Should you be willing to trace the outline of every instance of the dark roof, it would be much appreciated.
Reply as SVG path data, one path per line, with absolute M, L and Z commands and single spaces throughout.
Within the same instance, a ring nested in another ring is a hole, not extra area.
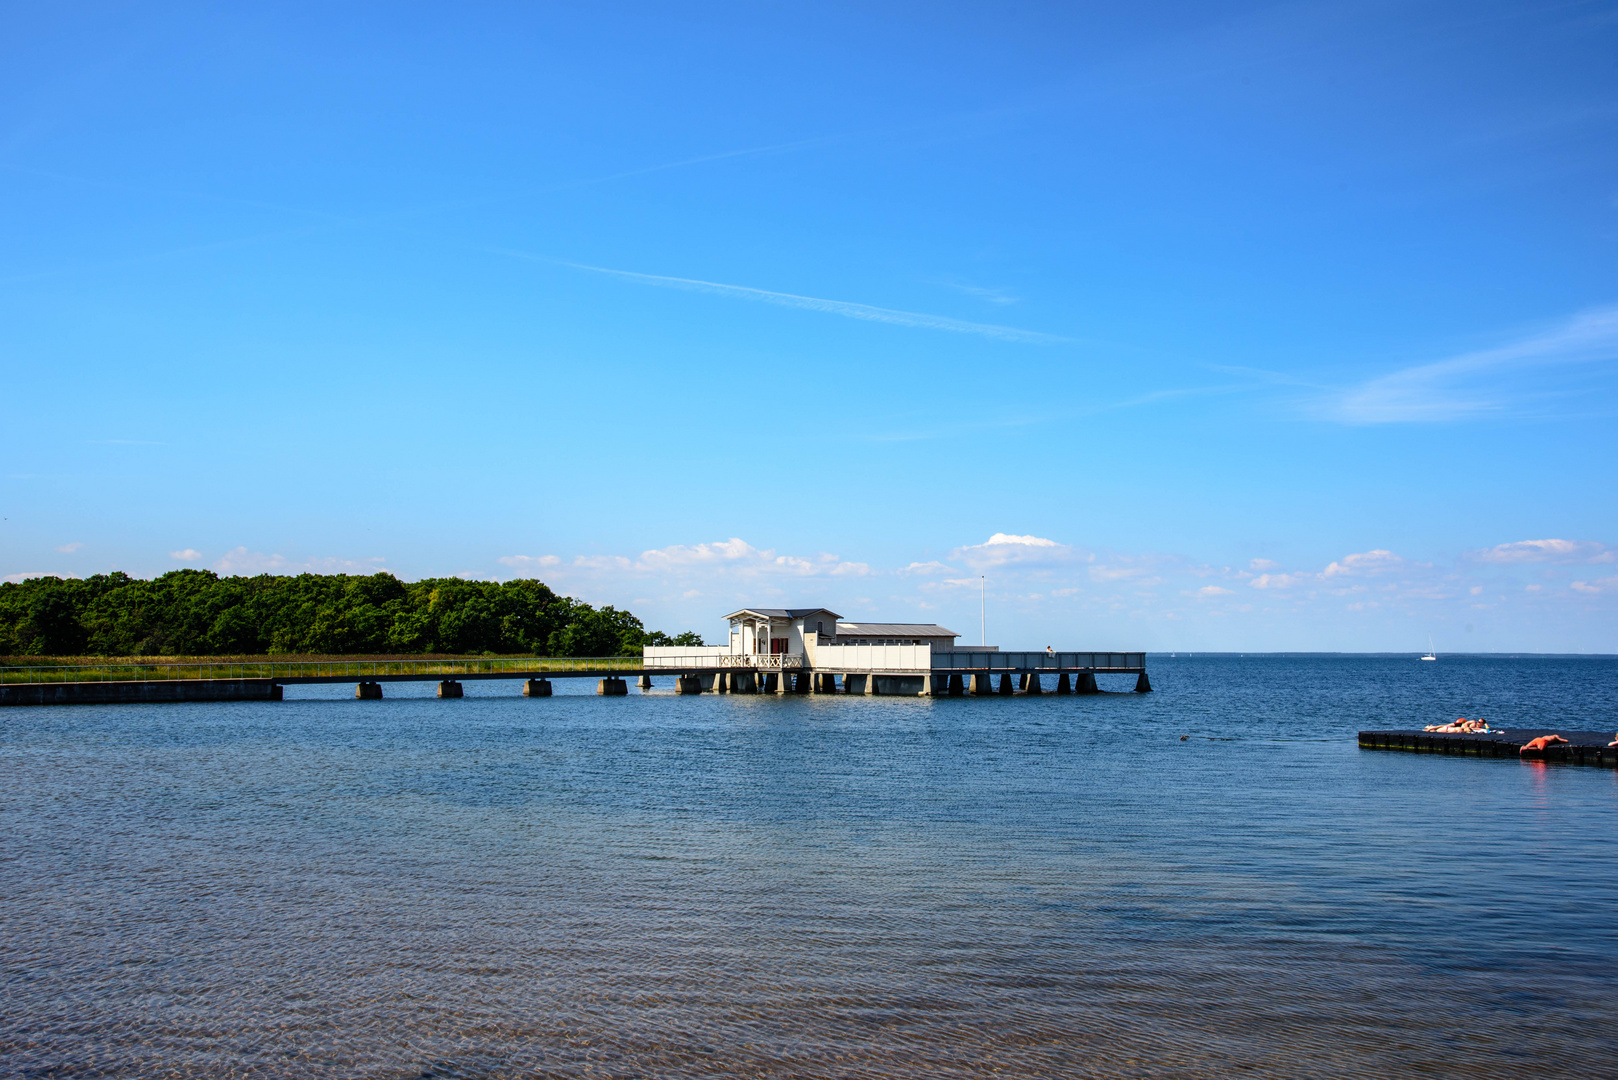
M 837 627 L 837 636 L 884 637 L 900 638 L 959 637 L 956 632 L 935 624 L 852 623 L 840 622 Z
M 764 608 L 753 608 L 741 609 L 724 617 L 728 619 L 745 614 L 753 614 L 760 615 L 770 618 L 782 618 L 795 619 L 822 612 L 829 615 L 835 620 L 841 616 L 827 608 L 816 608 L 788 609 Z

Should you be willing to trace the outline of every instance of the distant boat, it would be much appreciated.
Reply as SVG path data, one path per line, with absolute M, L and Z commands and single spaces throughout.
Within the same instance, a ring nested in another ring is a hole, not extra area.
M 1429 652 L 1421 657 L 1419 658 L 1423 661 L 1436 661 L 1437 657 L 1430 636 L 1429 641 Z

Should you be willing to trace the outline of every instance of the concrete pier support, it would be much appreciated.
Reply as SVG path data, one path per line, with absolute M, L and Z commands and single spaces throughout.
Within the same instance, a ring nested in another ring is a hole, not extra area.
M 1138 677 L 1135 692 L 1140 693 L 1153 692 L 1147 674 L 1143 669 Z
M 681 695 L 702 693 L 701 677 L 696 675 L 681 675 L 676 678 L 676 693 Z
M 953 697 L 963 696 L 965 692 L 965 682 L 962 675 L 958 673 L 952 673 L 947 678 L 947 695 Z
M 446 680 L 438 683 L 437 694 L 438 698 L 460 698 L 464 696 L 462 684 L 458 681 Z
M 736 693 L 750 694 L 758 692 L 756 673 L 749 671 L 743 671 L 730 674 L 730 686 L 731 692 Z
M 522 695 L 530 697 L 545 697 L 552 696 L 552 685 L 548 680 L 540 679 L 530 679 L 525 681 Z
M 973 673 L 971 677 L 971 693 L 975 696 L 986 696 L 994 693 L 993 682 L 993 676 L 985 673 Z
M 1059 676 L 1055 693 L 1059 695 L 1068 695 L 1072 693 L 1071 679 L 1068 673 L 1063 673 Z
M 1014 686 L 1010 674 L 1009 673 L 1001 675 L 998 687 L 998 694 L 1006 696 L 1010 696 L 1014 694 Z
M 644 691 L 652 688 L 653 685 L 651 676 L 644 674 L 638 677 L 637 683 L 638 688 Z
M 1031 672 L 1024 673 L 1021 679 L 1023 693 L 1030 695 L 1041 695 L 1043 691 L 1040 674 Z
M 1075 692 L 1079 694 L 1096 694 L 1101 693 L 1097 685 L 1095 675 L 1091 673 L 1081 673 L 1076 676 Z
M 731 674 L 724 672 L 719 672 L 713 677 L 712 692 L 717 693 L 725 693 L 730 692 L 730 684 Z
M 357 685 L 355 697 L 360 700 L 380 700 L 383 696 L 381 684 L 373 682 L 362 682 Z
M 762 684 L 760 690 L 763 693 L 774 693 L 778 692 L 779 682 L 779 676 L 775 673 L 764 673 L 762 676 Z
M 863 689 L 863 693 L 868 696 L 875 696 L 880 694 L 879 681 L 877 675 L 873 673 L 866 675 Z
M 603 696 L 626 696 L 628 688 L 626 680 L 619 678 L 610 678 L 603 678 L 598 681 L 597 694 Z

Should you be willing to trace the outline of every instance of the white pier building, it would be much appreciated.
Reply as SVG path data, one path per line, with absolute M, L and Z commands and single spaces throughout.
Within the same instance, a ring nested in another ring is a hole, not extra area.
M 935 624 L 847 622 L 827 608 L 743 608 L 728 615 L 729 639 L 725 646 L 644 648 L 642 687 L 649 687 L 652 671 L 675 675 L 680 692 L 850 693 L 953 696 L 1047 692 L 1045 676 L 1053 680 L 1049 693 L 1098 693 L 1094 676 L 1099 673 L 1136 674 L 1136 691 L 1150 691 L 1142 652 L 1002 652 L 997 647 L 956 645 L 957 632 Z

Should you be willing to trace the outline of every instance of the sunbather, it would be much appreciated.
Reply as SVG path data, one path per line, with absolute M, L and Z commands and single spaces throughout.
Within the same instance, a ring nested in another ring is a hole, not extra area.
M 1543 751 L 1554 745 L 1561 744 L 1569 744 L 1568 740 L 1558 735 L 1553 734 L 1545 736 L 1536 737 L 1520 748 L 1520 752 Z
M 1488 726 L 1487 721 L 1482 719 L 1472 720 L 1462 717 L 1449 724 L 1425 726 L 1424 731 L 1435 733 L 1487 733 L 1491 730 Z

